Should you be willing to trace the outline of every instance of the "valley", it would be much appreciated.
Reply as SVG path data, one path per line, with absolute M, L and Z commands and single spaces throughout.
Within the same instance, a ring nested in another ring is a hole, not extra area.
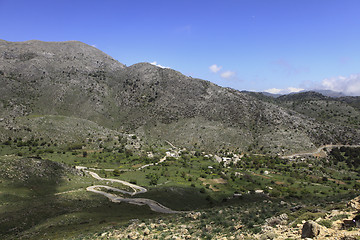
M 115 229 L 125 227 L 130 218 L 142 222 L 152 222 L 159 218 L 166 222 L 179 217 L 187 223 L 190 215 L 199 212 L 204 216 L 214 211 L 227 212 L 229 218 L 238 219 L 228 223 L 229 228 L 237 224 L 242 226 L 237 233 L 258 234 L 259 230 L 258 224 L 263 224 L 266 218 L 284 213 L 294 217 L 294 221 L 304 214 L 304 218 L 314 207 L 321 212 L 327 209 L 337 209 L 345 202 L 355 197 L 360 188 L 360 178 L 356 170 L 357 166 L 347 165 L 341 161 L 335 164 L 330 150 L 326 158 L 310 156 L 298 158 L 294 160 L 274 156 L 243 154 L 222 151 L 214 154 L 177 148 L 165 141 L 163 147 L 145 153 L 140 149 L 128 151 L 128 155 L 119 153 L 114 141 L 118 141 L 116 136 L 111 140 L 111 136 L 107 136 L 106 142 L 101 142 L 103 149 L 94 149 L 91 143 L 83 144 L 81 148 L 73 148 L 74 144 L 62 146 L 57 144 L 42 144 L 40 139 L 35 139 L 31 142 L 15 139 L 1 144 L 2 164 L 7 174 L 2 173 L 2 192 L 12 192 L 11 203 L 4 197 L 1 204 L 2 222 L 9 225 L 18 226 L 19 221 L 9 217 L 17 214 L 14 210 L 19 209 L 25 198 L 27 203 L 54 202 L 69 202 L 60 211 L 53 204 L 41 217 L 51 224 L 40 225 L 37 221 L 27 222 L 34 208 L 33 204 L 23 206 L 25 215 L 22 221 L 28 226 L 24 229 L 6 228 L 12 232 L 2 231 L 2 236 L 9 238 L 29 238 L 38 239 L 47 236 L 53 238 L 66 238 L 61 229 L 66 228 L 69 234 L 78 238 L 90 236 L 101 229 Z M 50 166 L 44 167 L 35 181 L 28 181 L 37 173 L 17 174 L 10 174 L 11 170 L 17 172 L 21 169 L 26 169 L 26 162 L 32 170 L 32 164 L 39 164 L 45 160 L 66 167 L 66 177 L 51 183 L 39 183 L 48 179 L 46 173 L 54 168 Z M 243 208 L 254 211 L 265 202 L 273 203 L 259 215 L 248 216 Z M 222 224 L 215 228 L 220 235 L 227 231 Z M 288 209 L 302 207 L 289 214 Z M 52 193 L 46 186 L 56 186 Z M 12 165 L 20 161 L 26 161 L 16 167 Z M 135 144 L 132 134 L 128 140 Z M 102 212 L 104 207 L 112 210 L 108 212 Z M 88 167 L 78 167 L 85 162 Z M 240 208 L 236 211 L 228 211 L 233 208 Z M 290 204 L 279 204 L 289 200 Z M 355 146 L 348 149 L 360 149 Z M 34 195 L 34 187 L 38 188 Z M 201 229 L 197 224 L 194 228 Z M 46 198 L 40 192 L 46 193 Z M 205 237 L 199 232 L 199 237 Z
M 92 46 L 77 41 L 61 42 L 44 42 L 40 41 L 10 42 L 0 39 L 0 239 L 262 239 L 300 239 L 303 226 L 313 220 L 322 229 L 318 239 L 339 239 L 341 234 L 355 240 L 359 237 L 357 225 L 348 228 L 340 227 L 344 220 L 359 218 L 358 198 L 360 191 L 360 97 L 328 97 L 316 92 L 307 92 L 274 97 L 222 87 L 208 81 L 190 77 L 172 69 L 159 67 L 149 63 L 142 63 L 126 66 Z

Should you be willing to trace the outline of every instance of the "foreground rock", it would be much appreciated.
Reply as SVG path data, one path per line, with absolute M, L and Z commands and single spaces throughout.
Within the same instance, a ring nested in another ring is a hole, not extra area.
M 309 221 L 304 223 L 302 230 L 301 237 L 302 238 L 312 238 L 318 236 L 320 233 L 321 229 L 320 225 L 313 221 Z

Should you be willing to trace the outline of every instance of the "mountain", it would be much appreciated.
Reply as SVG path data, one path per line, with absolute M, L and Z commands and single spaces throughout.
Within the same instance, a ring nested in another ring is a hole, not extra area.
M 287 94 L 275 94 L 267 92 L 260 92 L 261 94 L 275 98 L 286 95 L 290 95 L 299 93 L 310 92 L 316 92 L 328 97 L 338 98 L 339 97 L 346 97 L 346 95 L 345 94 L 341 92 L 336 92 L 331 90 L 327 90 L 315 89 L 313 90 L 303 90 L 299 92 L 294 92 Z
M 300 92 L 300 93 L 284 95 L 276 99 L 277 103 L 282 106 L 295 111 L 304 115 L 315 119 L 320 122 L 333 123 L 339 125 L 343 125 L 357 129 L 360 129 L 360 97 L 330 97 L 314 91 L 310 91 L 308 92 Z
M 263 93 L 263 95 L 275 98 L 282 96 L 282 94 L 275 94 L 267 92 L 261 92 L 262 95 Z
M 335 98 L 339 97 L 343 97 L 347 96 L 345 94 L 341 92 L 337 92 L 330 90 L 312 90 L 314 91 L 322 94 L 322 95 Z
M 269 153 L 289 152 L 298 151 L 329 143 L 360 143 L 359 130 L 348 124 L 337 121 L 321 121 L 290 106 L 294 100 L 283 100 L 279 97 L 281 103 L 263 99 L 248 93 L 218 86 L 208 81 L 189 77 L 171 69 L 158 67 L 148 63 L 139 63 L 128 67 L 95 48 L 77 41 L 61 42 L 43 42 L 39 41 L 11 42 L 0 40 L 0 112 L 1 140 L 14 135 L 26 137 L 36 134 L 33 130 L 33 120 L 40 116 L 55 115 L 65 116 L 69 118 L 84 119 L 111 130 L 121 132 L 134 132 L 149 143 L 167 140 L 179 146 L 212 150 L 223 148 Z

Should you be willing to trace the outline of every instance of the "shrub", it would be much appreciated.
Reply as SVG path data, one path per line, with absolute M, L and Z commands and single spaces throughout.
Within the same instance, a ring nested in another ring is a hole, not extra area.
M 80 149 L 82 149 L 83 145 L 81 144 L 74 144 L 76 143 L 69 145 L 68 148 L 69 151 Z
M 348 214 L 339 214 L 341 215 L 337 215 L 331 218 L 333 219 L 330 220 L 335 221 L 340 220 L 346 218 L 350 217 L 349 216 Z
M 327 228 L 331 228 L 332 226 L 332 221 L 328 220 L 322 220 L 318 222 L 319 224 L 326 227 Z

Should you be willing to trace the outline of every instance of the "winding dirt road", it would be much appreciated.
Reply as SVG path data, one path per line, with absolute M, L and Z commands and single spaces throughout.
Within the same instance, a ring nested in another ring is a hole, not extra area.
M 179 213 L 179 211 L 175 211 L 162 205 L 154 200 L 143 198 L 124 198 L 114 194 L 106 192 L 99 190 L 102 188 L 116 192 L 119 192 L 123 194 L 127 194 L 132 196 L 143 193 L 147 192 L 147 189 L 143 187 L 121 180 L 115 179 L 101 178 L 98 174 L 88 170 L 86 167 L 76 166 L 76 169 L 83 170 L 88 173 L 93 177 L 98 180 L 110 182 L 117 182 L 129 187 L 133 189 L 133 192 L 131 192 L 112 187 L 104 185 L 96 185 L 87 187 L 86 190 L 99 194 L 103 195 L 113 202 L 124 202 L 137 205 L 148 205 L 152 211 L 163 213 Z

